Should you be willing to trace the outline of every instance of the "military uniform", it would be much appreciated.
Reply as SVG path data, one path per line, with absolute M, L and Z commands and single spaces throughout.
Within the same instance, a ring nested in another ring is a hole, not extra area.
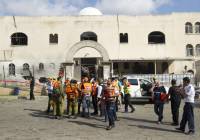
M 53 87 L 53 94 L 54 106 L 54 110 L 53 115 L 54 113 L 55 118 L 60 117 L 62 117 L 63 113 L 63 102 L 64 96 L 61 81 L 57 80 L 55 82 L 54 80 Z

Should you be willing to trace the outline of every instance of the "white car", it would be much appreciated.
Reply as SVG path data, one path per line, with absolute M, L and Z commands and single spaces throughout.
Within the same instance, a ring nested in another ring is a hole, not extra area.
M 152 95 L 151 89 L 153 85 L 152 82 L 146 79 L 138 78 L 127 78 L 129 83 L 130 83 L 130 89 L 131 101 L 136 102 L 142 102 L 140 103 L 144 102 L 147 102 L 152 103 L 152 98 L 151 93 Z M 122 95 L 123 96 L 124 96 L 123 87 L 123 85 L 121 89 Z M 165 86 L 166 92 L 168 92 L 168 88 L 166 87 Z

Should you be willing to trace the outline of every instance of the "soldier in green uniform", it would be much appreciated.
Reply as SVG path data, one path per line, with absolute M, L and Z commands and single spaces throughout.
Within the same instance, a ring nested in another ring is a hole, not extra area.
M 54 109 L 54 113 L 53 113 L 55 117 L 55 119 L 57 119 L 62 118 L 63 114 L 63 103 L 64 99 L 63 101 L 64 98 L 63 89 L 61 81 L 61 79 L 59 76 L 55 82 L 54 80 L 53 87 L 53 94 L 54 106 L 55 104 Z

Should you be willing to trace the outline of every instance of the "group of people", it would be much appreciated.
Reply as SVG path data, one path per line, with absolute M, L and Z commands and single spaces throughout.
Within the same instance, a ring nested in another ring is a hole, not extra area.
M 109 121 L 109 125 L 107 126 L 107 130 L 111 130 L 115 125 L 115 121 L 119 120 L 116 113 L 119 109 L 118 108 L 121 104 L 121 100 L 123 97 L 125 106 L 124 112 L 128 113 L 128 106 L 131 108 L 131 113 L 135 111 L 135 109 L 130 101 L 131 94 L 130 85 L 127 78 L 123 78 L 122 83 L 116 78 L 110 78 L 104 81 L 102 80 L 91 80 L 87 77 L 82 78 L 81 82 L 79 83 L 75 80 L 67 78 L 63 85 L 61 77 L 58 77 L 56 80 L 49 78 L 47 82 L 47 87 L 49 100 L 48 101 L 47 113 L 49 113 L 52 105 L 54 118 L 58 119 L 62 118 L 64 111 L 71 118 L 77 118 L 78 114 L 84 117 L 90 117 L 90 115 L 99 115 L 105 117 L 105 121 Z M 190 83 L 190 79 L 186 76 L 183 80 L 183 85 L 177 86 L 175 78 L 171 80 L 171 86 L 167 94 L 165 87 L 160 85 L 158 80 L 154 80 L 151 90 L 152 99 L 154 103 L 154 111 L 158 118 L 158 124 L 162 123 L 164 106 L 165 103 L 170 97 L 171 103 L 172 118 L 173 122 L 172 125 L 177 126 L 179 125 L 179 108 L 181 103 L 181 99 L 184 98 L 185 104 L 184 106 L 182 119 L 179 128 L 176 128 L 178 131 L 185 132 L 186 123 L 188 122 L 188 126 L 189 130 L 186 134 L 195 134 L 194 119 L 194 110 L 193 112 L 194 104 L 194 100 L 195 92 L 194 87 Z M 90 114 L 90 108 L 91 98 L 94 112 Z M 65 101 L 67 102 L 66 106 L 64 105 Z M 123 96 L 121 95 L 123 90 Z
M 154 85 L 152 89 L 152 98 L 154 102 L 154 111 L 158 117 L 158 124 L 162 123 L 163 117 L 163 111 L 165 102 L 170 98 L 171 104 L 172 118 L 173 122 L 172 125 L 177 126 L 179 125 L 179 108 L 181 103 L 181 99 L 183 98 L 185 103 L 183 110 L 183 112 L 182 119 L 180 123 L 180 127 L 176 128 L 176 130 L 183 132 L 185 132 L 186 125 L 188 122 L 188 127 L 189 131 L 184 134 L 186 134 L 191 135 L 195 133 L 194 116 L 194 110 L 193 112 L 194 106 L 195 90 L 192 84 L 190 84 L 190 80 L 188 77 L 184 77 L 183 80 L 183 85 L 181 85 L 177 86 L 175 78 L 171 80 L 171 85 L 172 85 L 169 89 L 168 94 L 166 91 L 164 87 L 165 86 L 160 86 L 159 81 L 155 81 Z
M 75 80 L 67 78 L 63 86 L 60 76 L 57 80 L 48 78 L 47 87 L 49 99 L 47 110 L 48 114 L 52 105 L 53 109 L 53 114 L 56 119 L 62 118 L 64 112 L 66 109 L 66 114 L 71 118 L 76 118 L 79 114 L 83 117 L 90 117 L 90 115 L 99 115 L 105 117 L 105 121 L 109 121 L 109 126 L 108 124 L 107 130 L 112 129 L 115 125 L 115 121 L 119 120 L 116 113 L 119 110 L 118 107 L 120 105 L 121 95 L 121 90 L 124 90 L 125 95 L 124 96 L 125 108 L 125 112 L 129 113 L 128 112 L 128 104 L 131 108 L 130 112 L 134 112 L 135 110 L 130 101 L 130 90 L 128 90 L 129 85 L 128 81 L 125 77 L 123 81 L 124 88 L 122 89 L 122 85 L 120 81 L 116 78 L 112 79 L 110 78 L 104 81 L 102 80 L 97 80 L 93 79 L 89 81 L 88 77 L 84 77 L 80 83 Z M 90 104 L 92 98 L 93 108 L 94 112 L 90 114 Z M 64 106 L 65 99 L 67 103 L 67 107 Z

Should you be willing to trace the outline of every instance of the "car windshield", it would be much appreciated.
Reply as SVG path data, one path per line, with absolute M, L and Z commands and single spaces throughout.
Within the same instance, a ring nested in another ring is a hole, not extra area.
M 128 82 L 132 85 L 138 85 L 138 80 L 136 79 L 128 79 Z

